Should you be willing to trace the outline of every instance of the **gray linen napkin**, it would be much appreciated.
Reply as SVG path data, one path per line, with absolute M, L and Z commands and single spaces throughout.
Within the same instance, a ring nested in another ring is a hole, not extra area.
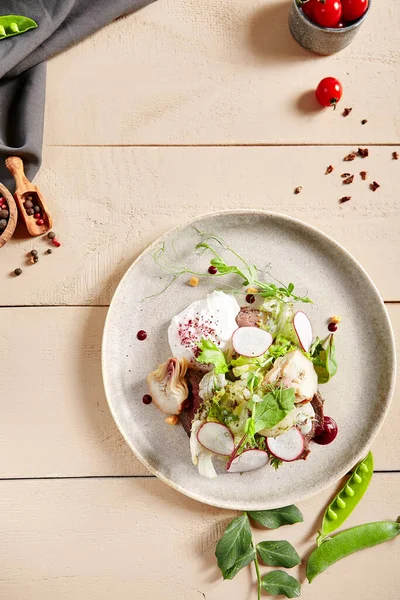
M 21 15 L 32 18 L 38 23 L 38 27 L 23 34 L 6 39 L 0 40 L 0 181 L 12 190 L 14 189 L 13 179 L 3 164 L 8 155 L 18 155 L 25 161 L 27 177 L 32 178 L 37 172 L 41 163 L 46 73 L 45 61 L 50 57 L 69 47 L 121 16 L 143 7 L 155 0 L 0 0 L 0 15 Z

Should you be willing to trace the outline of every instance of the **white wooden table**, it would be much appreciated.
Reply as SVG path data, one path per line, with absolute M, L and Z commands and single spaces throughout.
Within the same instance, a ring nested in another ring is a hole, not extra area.
M 390 156 L 400 142 L 400 37 L 398 0 L 376 1 L 363 31 L 348 50 L 330 58 L 314 57 L 296 45 L 287 30 L 288 0 L 163 0 L 128 18 L 124 18 L 49 63 L 44 158 L 37 181 L 52 207 L 62 247 L 46 256 L 47 242 L 15 237 L 1 252 L 1 369 L 0 504 L 2 540 L 0 547 L 0 600 L 133 600 L 253 600 L 255 574 L 246 568 L 231 582 L 222 583 L 214 559 L 215 543 L 232 514 L 188 500 L 148 474 L 122 440 L 107 409 L 100 372 L 100 344 L 106 309 L 120 276 L 148 242 L 175 225 L 202 213 L 225 208 L 253 207 L 279 211 L 303 219 L 333 236 L 358 258 L 378 284 L 400 340 L 400 164 Z M 309 584 L 304 583 L 302 598 L 368 600 L 398 598 L 400 543 L 394 542 L 349 558 Z M 400 398 L 397 390 L 389 416 L 373 446 L 377 470 L 367 495 L 348 523 L 397 518 L 400 511 Z M 321 512 L 333 489 L 300 504 L 306 522 L 268 535 L 258 530 L 256 538 L 290 539 L 303 557 L 312 546 Z M 316 111 L 308 92 L 327 75 L 339 76 L 346 91 L 341 107 L 353 106 L 352 114 L 344 120 L 340 111 Z M 371 157 L 347 165 L 342 157 L 359 146 L 368 146 Z M 382 186 L 373 194 L 357 173 L 365 168 Z M 25 255 L 33 246 L 39 250 L 40 260 L 36 266 L 25 266 Z M 349 170 L 357 175 L 352 186 L 344 190 L 338 173 Z M 25 270 L 19 279 L 8 274 L 19 265 Z M 341 206 L 337 199 L 349 193 L 353 201 Z M 323 174 L 330 163 L 336 167 L 332 176 Z M 301 195 L 292 194 L 297 185 L 304 186 Z M 304 580 L 304 567 L 297 574 Z

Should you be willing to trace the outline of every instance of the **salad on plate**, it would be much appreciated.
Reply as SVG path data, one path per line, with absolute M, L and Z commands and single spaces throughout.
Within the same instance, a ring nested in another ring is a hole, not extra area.
M 312 448 L 311 441 L 324 445 L 332 442 L 337 434 L 337 425 L 333 419 L 324 415 L 324 402 L 318 386 L 327 382 L 337 371 L 334 336 L 340 317 L 330 319 L 328 335 L 323 339 L 314 336 L 310 319 L 298 304 L 311 302 L 310 298 L 295 296 L 292 282 L 287 285 L 264 282 L 259 270 L 245 260 L 216 235 L 202 234 L 202 240 L 196 247 L 197 252 L 209 252 L 212 257 L 204 273 L 195 273 L 186 267 L 174 268 L 172 281 L 184 273 L 192 275 L 191 285 L 197 286 L 201 277 L 221 277 L 229 275 L 242 281 L 238 289 L 222 290 L 218 288 L 190 305 L 172 319 L 168 329 L 168 340 L 172 356 L 146 377 L 149 393 L 156 406 L 168 416 L 167 423 L 174 424 L 180 422 L 188 435 L 192 460 L 202 476 L 213 478 L 217 476 L 216 461 L 220 461 L 227 473 L 240 473 L 271 465 L 276 469 L 285 462 L 291 462 L 307 458 Z M 221 256 L 222 249 L 234 256 L 236 264 L 228 264 Z M 155 259 L 161 265 L 164 247 L 155 252 Z

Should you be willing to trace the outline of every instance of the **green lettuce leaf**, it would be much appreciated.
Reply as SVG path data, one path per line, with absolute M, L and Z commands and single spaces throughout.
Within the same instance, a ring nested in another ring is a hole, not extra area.
M 197 361 L 203 364 L 214 364 L 214 369 L 216 374 L 222 374 L 228 372 L 228 366 L 224 355 L 221 349 L 216 346 L 211 340 L 202 339 L 198 346 L 201 351 L 200 355 L 197 357 Z

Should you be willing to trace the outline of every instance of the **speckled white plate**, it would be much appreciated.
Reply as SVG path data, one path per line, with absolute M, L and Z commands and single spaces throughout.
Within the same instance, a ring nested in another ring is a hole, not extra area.
M 375 286 L 358 262 L 337 243 L 316 229 L 300 221 L 277 214 L 251 210 L 219 213 L 205 216 L 167 234 L 144 252 L 127 271 L 114 295 L 105 324 L 102 354 L 104 384 L 111 411 L 120 430 L 130 447 L 149 470 L 178 491 L 207 504 L 232 509 L 266 509 L 290 504 L 314 495 L 339 479 L 367 452 L 388 411 L 395 379 L 395 355 L 393 333 L 385 307 Z M 153 404 L 145 406 L 141 398 L 146 391 L 145 376 L 170 356 L 167 338 L 167 329 L 170 318 L 194 300 L 204 296 L 223 280 L 204 279 L 197 288 L 187 286 L 188 276 L 177 280 L 165 293 L 149 299 L 145 298 L 162 290 L 167 281 L 153 259 L 153 251 L 162 242 L 175 247 L 179 261 L 204 272 L 208 265 L 207 257 L 194 255 L 194 247 L 199 238 L 195 228 L 219 234 L 249 261 L 286 283 L 293 282 L 298 295 L 308 294 L 314 300 L 314 305 L 303 305 L 312 320 L 315 335 L 325 335 L 327 318 L 337 313 L 343 318 L 336 337 L 339 371 L 329 384 L 319 387 L 326 400 L 325 411 L 337 421 L 340 433 L 330 446 L 313 445 L 308 460 L 284 464 L 276 471 L 270 467 L 241 475 L 223 473 L 214 480 L 202 478 L 191 462 L 188 437 L 181 426 L 171 427 L 164 422 L 165 417 Z M 143 328 L 148 334 L 147 340 L 139 343 L 135 334 Z

